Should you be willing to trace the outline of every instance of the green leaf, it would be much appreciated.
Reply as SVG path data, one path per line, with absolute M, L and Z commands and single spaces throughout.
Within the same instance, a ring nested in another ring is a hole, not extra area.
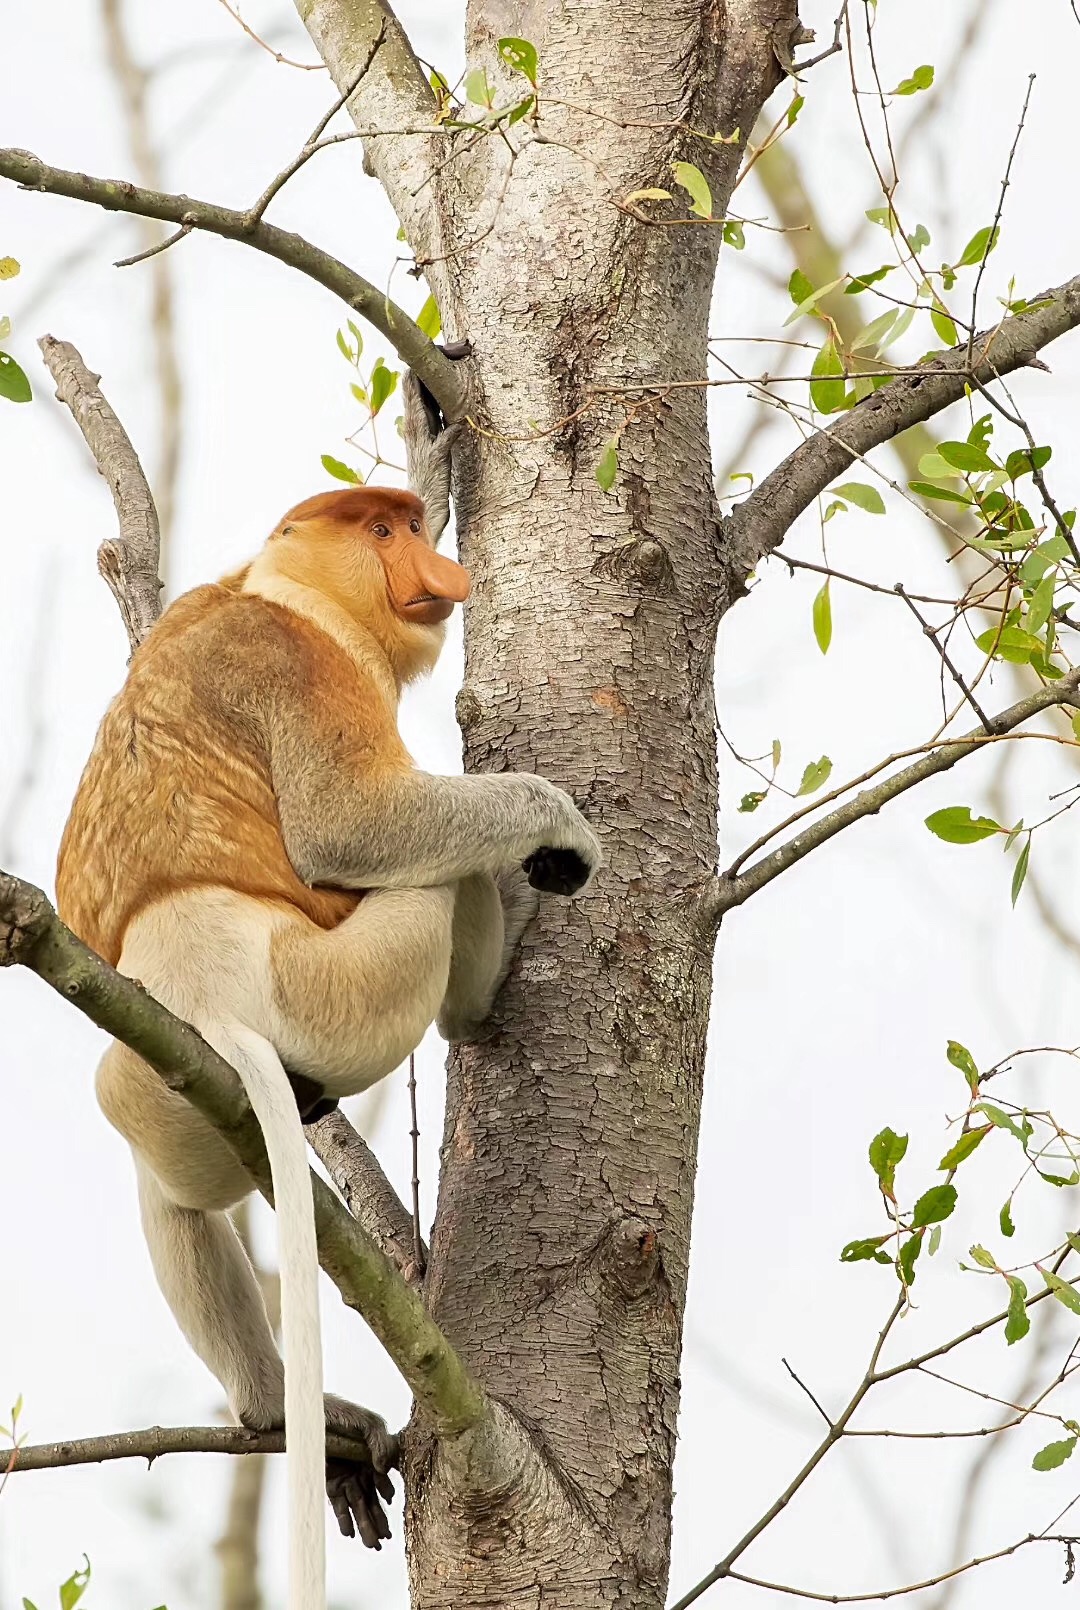
M 925 819 L 925 826 L 937 836 L 947 842 L 958 844 L 975 843 L 1003 830 L 998 823 L 987 817 L 973 817 L 970 808 L 957 806 L 941 809 Z
M 84 1566 L 76 1570 L 69 1579 L 60 1586 L 59 1595 L 61 1610 L 72 1610 L 82 1597 L 90 1580 L 91 1573 L 89 1561 L 84 1554 Z
M 832 763 L 828 756 L 822 756 L 818 761 L 810 763 L 805 767 L 796 797 L 801 797 L 812 793 L 822 786 L 831 773 Z
M 377 359 L 370 378 L 370 405 L 372 416 L 376 415 L 396 388 L 398 380 L 398 372 L 388 368 L 381 357 Z
M 879 342 L 883 340 L 896 321 L 899 310 L 894 308 L 887 311 L 874 319 L 864 326 L 851 341 L 850 345 L 853 350 L 876 348 Z
M 32 392 L 29 380 L 22 369 L 9 354 L 0 351 L 0 396 L 17 403 L 32 401 Z
M 1007 456 L 1005 468 L 1010 478 L 1015 480 L 1030 474 L 1036 469 L 1042 469 L 1052 456 L 1052 450 L 1048 445 L 1033 449 L 1017 449 Z
M 1025 621 L 1026 629 L 1034 635 L 1040 634 L 1049 620 L 1053 605 L 1057 578 L 1051 569 L 1044 577 L 1035 590 L 1029 603 Z
M 918 1199 L 913 1210 L 912 1219 L 913 1227 L 917 1228 L 947 1219 L 954 1210 L 957 1198 L 956 1188 L 951 1185 L 939 1185 L 930 1188 Z
M 336 340 L 339 350 L 349 363 L 356 363 L 362 349 L 362 342 L 359 343 L 355 353 L 346 339 L 343 331 L 339 329 L 336 333 Z
M 771 756 L 774 773 L 779 767 L 782 753 L 781 742 L 779 739 L 773 739 L 771 749 Z
M 433 341 L 441 334 L 441 316 L 434 294 L 428 296 L 416 319 L 417 326 Z
M 1022 1121 L 1022 1127 L 1008 1114 L 993 1104 L 983 1101 L 974 1109 L 985 1115 L 992 1124 L 1009 1132 L 1025 1147 L 1033 1132 L 1033 1127 L 1025 1117 Z
M 744 225 L 741 220 L 734 220 L 723 223 L 722 236 L 724 242 L 740 252 L 745 248 L 745 236 Z
M 1016 625 L 1007 625 L 1002 628 L 991 627 L 976 637 L 975 644 L 984 654 L 992 654 L 993 658 L 1011 663 L 1026 664 L 1031 662 L 1033 654 L 1041 654 L 1043 646 L 1039 639 L 1031 633 Z
M 947 464 L 965 473 L 984 473 L 998 468 L 981 445 L 965 442 L 943 442 L 938 444 L 937 451 L 939 455 Z
M 1006 1275 L 1010 1293 L 1007 1319 L 1004 1333 L 1006 1342 L 1010 1346 L 1025 1336 L 1030 1329 L 1031 1321 L 1026 1307 L 1027 1291 L 1025 1283 L 1019 1276 Z
M 737 807 L 739 813 L 751 813 L 757 809 L 767 796 L 767 790 L 749 792 L 743 795 Z
M 23 1610 L 37 1610 L 37 1607 L 29 1599 L 24 1596 L 22 1599 Z
M 969 1250 L 969 1255 L 978 1266 L 988 1270 L 996 1270 L 998 1266 L 996 1260 L 988 1250 L 980 1245 L 974 1245 Z
M 982 1127 L 965 1131 L 943 1157 L 937 1166 L 940 1170 L 951 1171 L 972 1154 L 993 1126 L 989 1123 Z
M 362 478 L 356 471 L 346 464 L 332 456 L 324 454 L 321 458 L 321 462 L 324 468 L 330 475 L 339 480 L 354 485 L 363 485 Z
M 530 95 L 514 106 L 506 116 L 506 122 L 508 126 L 513 126 L 530 113 L 536 104 L 535 96 Z
M 1080 1295 L 1072 1284 L 1050 1271 L 1040 1269 L 1040 1273 L 1046 1285 L 1060 1302 L 1073 1313 L 1080 1315 Z
M 1015 1226 L 1011 1214 L 1011 1198 L 1003 1204 L 999 1214 L 999 1225 L 1002 1235 L 1007 1238 L 1011 1238 L 1015 1233 Z
M 875 487 L 857 482 L 843 484 L 832 489 L 835 495 L 845 499 L 868 513 L 884 515 L 886 511 L 882 496 Z
M 922 1249 L 922 1236 L 913 1234 L 901 1247 L 897 1259 L 898 1273 L 905 1287 L 910 1287 L 913 1283 L 915 1277 L 914 1270 L 915 1263 Z
M 610 490 L 614 482 L 618 466 L 618 455 L 617 444 L 616 440 L 611 440 L 605 446 L 595 468 L 595 477 L 602 491 L 606 492 Z
M 812 613 L 814 634 L 818 647 L 823 654 L 827 653 L 832 639 L 832 621 L 829 580 L 826 581 L 814 599 Z
M 977 1094 L 979 1087 L 979 1075 L 976 1063 L 967 1048 L 954 1040 L 948 1040 L 947 1045 L 947 1061 L 962 1073 L 972 1094 Z
M 796 268 L 791 274 L 788 284 L 788 292 L 793 303 L 798 307 L 815 295 L 814 288 L 810 280 L 802 270 Z
M 1031 838 L 1029 834 L 1017 858 L 1014 868 L 1011 884 L 1011 903 L 1014 908 L 1028 872 L 1031 844 Z
M 464 80 L 465 93 L 469 102 L 489 109 L 493 109 L 495 97 L 494 87 L 489 79 L 485 69 L 479 68 L 467 73 Z
M 896 264 L 887 264 L 875 270 L 853 277 L 845 288 L 845 295 L 858 294 L 883 278 L 893 270 Z
M 929 245 L 931 241 L 931 235 L 924 225 L 919 223 L 910 235 L 906 235 L 905 238 L 910 250 L 914 253 Z
M 939 303 L 935 302 L 930 311 L 931 322 L 935 332 L 947 347 L 955 346 L 959 340 L 955 324 L 943 306 Z
M 1032 1460 L 1032 1468 L 1037 1471 L 1044 1472 L 1060 1467 L 1070 1458 L 1077 1444 L 1077 1435 L 1065 1439 L 1050 1443 L 1035 1454 Z
M 886 1265 L 892 1261 L 887 1254 L 879 1250 L 883 1243 L 890 1238 L 890 1233 L 874 1237 L 855 1240 L 845 1245 L 840 1254 L 840 1261 L 847 1263 L 858 1261 L 872 1260 Z
M 844 275 L 810 292 L 808 296 L 798 303 L 794 310 L 783 323 L 785 328 L 803 315 L 809 312 L 825 297 L 838 287 L 843 281 Z
M 524 75 L 535 88 L 537 82 L 538 58 L 536 48 L 529 41 L 514 37 L 505 37 L 498 40 L 497 50 L 500 57 L 514 70 Z
M 887 206 L 867 209 L 864 214 L 868 220 L 886 229 L 891 233 L 894 226 L 894 215 L 892 209 Z
M 939 1223 L 931 1227 L 930 1234 L 928 1240 L 928 1255 L 932 1257 L 936 1254 L 940 1245 L 941 1237 L 941 1227 Z
M 833 499 L 827 506 L 822 517 L 822 524 L 828 523 L 837 513 L 847 512 L 847 506 L 843 501 Z
M 898 1135 L 887 1126 L 875 1136 L 868 1149 L 869 1162 L 884 1192 L 891 1198 L 894 1191 L 896 1169 L 905 1156 L 909 1137 L 905 1135 Z
M 844 366 L 831 333 L 814 359 L 811 372 L 814 377 L 809 384 L 812 403 L 821 413 L 827 414 L 842 409 L 845 397 Z
M 973 266 L 980 263 L 987 257 L 997 244 L 999 233 L 998 227 L 985 226 L 971 238 L 955 266 Z
M 923 65 L 915 68 L 910 77 L 903 79 L 900 83 L 891 93 L 900 96 L 910 96 L 918 92 L 929 89 L 934 81 L 934 67 L 930 65 Z
M 910 490 L 925 499 L 948 501 L 970 507 L 972 500 L 969 496 L 963 495 L 947 488 L 937 486 L 923 480 L 911 480 L 908 484 Z
M 712 198 L 710 188 L 703 172 L 692 163 L 680 161 L 672 165 L 675 182 L 691 196 L 690 211 L 700 217 L 707 219 L 712 217 Z
M 794 124 L 805 102 L 805 98 L 801 95 L 795 95 L 792 100 L 788 108 L 787 115 L 786 127 L 790 129 Z

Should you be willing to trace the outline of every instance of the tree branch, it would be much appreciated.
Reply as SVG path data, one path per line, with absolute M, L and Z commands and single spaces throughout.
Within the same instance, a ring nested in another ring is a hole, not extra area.
M 366 279 L 301 236 L 288 232 L 244 212 L 188 197 L 49 166 L 28 151 L 0 147 L 0 175 L 26 188 L 69 197 L 110 210 L 158 219 L 245 243 L 293 268 L 327 288 L 380 331 L 433 394 L 448 418 L 456 417 L 463 408 L 464 386 L 460 373 L 406 313 Z
M 233 1069 L 188 1025 L 171 1014 L 133 981 L 122 976 L 65 928 L 41 890 L 0 871 L 0 965 L 24 964 L 106 1031 L 132 1048 L 158 1072 L 167 1087 L 191 1102 L 224 1137 L 267 1199 L 272 1201 L 271 1177 L 260 1128 Z M 360 1312 L 397 1366 L 436 1436 L 449 1437 L 491 1425 L 491 1406 L 451 1344 L 424 1309 L 423 1302 L 321 1179 L 312 1177 L 320 1261 L 349 1306 Z
M 23 1445 L 12 1451 L 0 1451 L 0 1460 L 9 1474 L 142 1457 L 150 1464 L 163 1455 L 174 1453 L 219 1453 L 236 1455 L 284 1453 L 285 1437 L 284 1431 L 255 1431 L 242 1427 L 167 1427 L 153 1426 L 142 1430 L 113 1433 L 95 1437 L 36 1445 Z M 326 1438 L 327 1456 L 356 1460 L 368 1457 L 366 1449 L 348 1438 L 329 1433 Z
M 737 586 L 781 543 L 795 520 L 855 459 L 962 398 L 966 387 L 974 382 L 988 384 L 1001 375 L 1031 364 L 1039 350 L 1080 324 L 1080 280 L 1078 276 L 1032 299 L 1038 306 L 1032 311 L 1008 317 L 973 339 L 973 361 L 968 365 L 966 342 L 907 371 L 844 414 L 837 422 L 813 435 L 784 459 L 723 522 L 727 561 Z
M 133 652 L 160 614 L 159 525 L 154 499 L 137 454 L 127 434 L 99 388 L 100 376 L 90 373 L 75 346 L 46 334 L 37 343 L 57 386 L 56 396 L 68 406 L 111 492 L 119 524 L 118 538 L 104 540 L 98 548 L 97 566 L 118 604 Z
M 379 0 L 294 0 L 299 15 L 341 94 L 351 89 L 346 106 L 357 129 L 366 130 L 430 123 L 436 108 L 433 93 L 404 30 L 390 7 Z M 427 260 L 445 250 L 439 235 L 439 220 L 429 184 L 439 164 L 437 134 L 428 139 L 402 136 L 391 132 L 377 137 L 365 132 L 363 143 L 366 169 L 379 179 L 416 255 Z
M 988 732 L 981 728 L 934 748 L 917 760 L 823 816 L 739 873 L 731 868 L 712 882 L 703 896 L 703 914 L 714 923 L 819 846 L 855 822 L 878 812 L 885 804 L 929 778 L 952 768 L 955 764 L 1045 710 L 1061 704 L 1079 706 L 1080 669 L 1076 669 L 987 720 Z
M 409 1284 L 416 1287 L 422 1284 L 422 1269 L 415 1258 L 412 1217 L 385 1174 L 375 1154 L 342 1113 L 336 1110 L 307 1128 L 308 1139 L 344 1199 L 349 1211 Z

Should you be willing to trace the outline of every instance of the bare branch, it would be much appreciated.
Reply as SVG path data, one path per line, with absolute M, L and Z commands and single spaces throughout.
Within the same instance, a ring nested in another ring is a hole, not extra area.
M 237 1426 L 209 1427 L 154 1427 L 142 1430 L 107 1434 L 102 1436 L 19 1447 L 11 1464 L 11 1474 L 133 1458 L 145 1459 L 149 1464 L 163 1455 L 174 1453 L 220 1453 L 234 1455 L 272 1454 L 285 1452 L 285 1435 L 283 1431 L 256 1431 Z M 366 1459 L 368 1450 L 344 1437 L 329 1433 L 326 1439 L 328 1456 L 355 1459 Z
M 809 853 L 852 824 L 879 811 L 886 803 L 932 776 L 942 773 L 1047 709 L 1064 704 L 1077 706 L 1080 669 L 1073 671 L 988 719 L 989 733 L 979 730 L 940 744 L 909 765 L 867 789 L 803 829 L 740 873 L 732 869 L 716 878 L 702 897 L 704 914 L 715 923 L 729 910 L 739 905 Z
M 178 350 L 172 263 L 157 259 L 150 272 L 150 324 L 158 393 L 158 449 L 153 472 L 162 536 L 159 570 L 164 584 L 168 578 L 169 540 L 172 532 L 183 441 L 183 391 Z M 122 0 L 101 0 L 107 59 L 121 99 L 129 147 L 137 179 L 151 188 L 159 188 L 162 177 L 160 152 L 152 132 L 148 101 L 153 74 L 134 56 L 125 26 Z M 141 257 L 158 258 L 163 247 L 159 231 L 149 219 L 142 225 L 147 246 Z
M 133 652 L 160 614 L 159 548 L 160 540 L 158 517 L 150 488 L 130 438 L 99 389 L 100 376 L 90 373 L 75 346 L 46 334 L 37 343 L 57 386 L 56 396 L 68 406 L 111 492 L 119 523 L 119 538 L 104 540 L 98 549 L 98 568 L 117 601 Z
M 97 1024 L 137 1052 L 159 1074 L 168 1088 L 192 1103 L 224 1137 L 266 1198 L 272 1200 L 270 1171 L 259 1126 L 233 1070 L 202 1039 L 192 1027 L 172 1015 L 135 982 L 119 974 L 64 927 L 41 890 L 0 871 L 0 965 L 28 966 Z M 320 1261 L 348 1304 L 360 1312 L 397 1366 L 416 1397 L 418 1407 L 438 1437 L 451 1437 L 490 1425 L 491 1406 L 451 1344 L 426 1311 L 422 1301 L 320 1178 L 312 1176 Z
M 966 345 L 958 346 L 907 371 L 844 414 L 835 424 L 814 434 L 785 458 L 725 520 L 724 531 L 733 583 L 738 586 L 783 539 L 799 514 L 855 459 L 958 401 L 971 383 L 990 384 L 998 376 L 1031 364 L 1041 349 L 1080 323 L 1080 276 L 1076 277 L 1031 299 L 1034 310 L 1003 319 L 998 326 L 975 337 L 973 364 L 966 366 Z
M 407 365 L 418 373 L 449 419 L 460 415 L 465 391 L 461 374 L 407 314 L 369 281 L 304 238 L 260 220 L 252 221 L 249 214 L 182 195 L 152 190 L 123 181 L 102 179 L 78 172 L 51 167 L 29 152 L 5 147 L 0 150 L 0 175 L 26 188 L 66 196 L 111 210 L 159 219 L 243 242 L 298 270 L 330 290 L 384 335 Z
M 307 1136 L 353 1216 L 410 1285 L 419 1285 L 424 1262 L 417 1264 L 411 1216 L 387 1178 L 376 1156 L 366 1142 L 340 1111 L 335 1111 L 307 1127 Z M 426 1250 L 421 1242 L 421 1252 L 426 1262 Z
M 346 104 L 357 129 L 396 131 L 401 126 L 430 123 L 436 109 L 433 92 L 403 29 L 389 5 L 380 0 L 295 0 L 296 9 L 340 92 L 350 91 Z M 363 142 L 366 169 L 379 179 L 418 259 L 431 259 L 445 252 L 432 182 L 439 159 L 439 137 L 402 139 L 395 131 L 376 136 L 365 131 Z M 364 63 L 374 57 L 374 72 L 364 72 Z

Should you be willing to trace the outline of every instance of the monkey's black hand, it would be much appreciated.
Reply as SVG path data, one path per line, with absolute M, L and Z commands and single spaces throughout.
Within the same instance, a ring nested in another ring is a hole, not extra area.
M 342 1535 L 353 1538 L 357 1531 L 366 1547 L 380 1551 L 382 1540 L 390 1538 L 390 1527 L 380 1499 L 388 1504 L 393 1501 L 394 1489 L 388 1474 L 377 1470 L 371 1464 L 329 1457 L 326 1463 L 326 1481 L 327 1493 Z
M 591 868 L 575 850 L 541 847 L 525 859 L 522 864 L 530 885 L 538 891 L 570 896 L 584 886 L 589 879 Z

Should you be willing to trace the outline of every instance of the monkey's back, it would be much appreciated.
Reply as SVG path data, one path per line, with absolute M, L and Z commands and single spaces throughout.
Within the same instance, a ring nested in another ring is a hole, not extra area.
M 78 789 L 59 850 L 56 900 L 62 919 L 81 938 L 115 966 L 132 916 L 155 901 L 186 888 L 215 884 L 297 908 L 321 927 L 332 928 L 354 909 L 361 895 L 347 890 L 311 890 L 295 875 L 282 839 L 261 710 L 276 699 L 303 699 L 305 681 L 318 674 L 318 645 L 277 606 L 228 586 L 213 584 L 184 595 L 169 608 L 134 655 L 125 684 L 105 715 Z

